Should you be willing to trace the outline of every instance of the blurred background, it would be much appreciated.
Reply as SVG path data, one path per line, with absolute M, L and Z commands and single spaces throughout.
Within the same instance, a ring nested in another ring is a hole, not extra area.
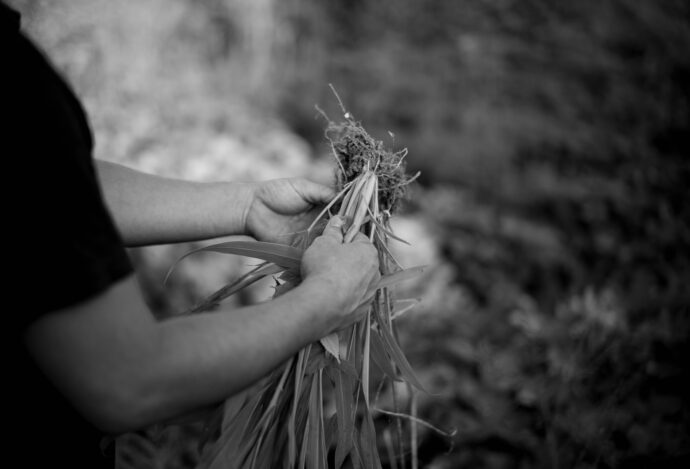
M 431 264 L 428 275 L 399 292 L 422 302 L 399 320 L 401 345 L 432 395 L 419 395 L 419 416 L 440 428 L 458 430 L 449 438 L 419 426 L 421 468 L 544 468 L 690 467 L 689 365 L 690 299 L 690 154 L 690 3 L 684 0 L 463 0 L 334 1 L 300 0 L 135 0 L 9 0 L 23 14 L 23 28 L 49 55 L 85 103 L 96 138 L 96 156 L 153 173 L 196 180 L 258 180 L 299 175 L 330 184 L 334 166 L 323 135 L 327 122 L 314 110 L 317 104 L 336 122 L 343 117 L 328 83 L 335 87 L 347 108 L 373 136 L 394 149 L 409 148 L 408 169 L 422 174 L 394 221 L 395 232 L 413 246 L 394 246 L 403 266 Z M 246 269 L 248 260 L 203 253 L 184 260 L 165 287 L 162 280 L 175 259 L 193 246 L 178 245 L 130 250 L 153 310 L 162 317 L 184 310 Z M 195 442 L 199 429 L 192 426 L 139 439 L 128 456 L 136 467 L 189 468 L 196 464 Z M 263 286 L 229 301 L 239 304 L 266 299 L 269 287 Z

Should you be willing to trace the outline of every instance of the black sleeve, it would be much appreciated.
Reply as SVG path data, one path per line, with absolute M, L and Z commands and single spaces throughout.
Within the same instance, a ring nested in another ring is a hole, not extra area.
M 20 322 L 21 330 L 38 316 L 54 310 L 70 306 L 94 296 L 133 271 L 120 237 L 103 201 L 92 158 L 92 136 L 83 109 L 74 94 L 37 48 L 17 30 L 6 23 L 0 25 L 0 48 L 3 67 L 0 89 L 2 96 L 0 111 L 4 125 L 2 148 L 7 152 L 2 159 L 10 164 L 5 167 L 5 178 L 11 178 L 9 221 L 5 230 L 14 239 L 9 255 L 14 290 L 12 294 L 24 299 Z

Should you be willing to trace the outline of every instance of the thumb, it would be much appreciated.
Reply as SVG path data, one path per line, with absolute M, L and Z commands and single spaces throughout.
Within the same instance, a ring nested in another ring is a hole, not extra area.
M 329 220 L 321 236 L 332 238 L 336 240 L 341 244 L 343 240 L 343 227 L 345 223 L 344 218 L 338 215 L 333 215 Z
M 328 203 L 336 194 L 335 193 L 334 188 L 304 179 L 300 179 L 296 185 L 296 188 L 301 197 L 308 202 L 315 205 L 320 205 Z

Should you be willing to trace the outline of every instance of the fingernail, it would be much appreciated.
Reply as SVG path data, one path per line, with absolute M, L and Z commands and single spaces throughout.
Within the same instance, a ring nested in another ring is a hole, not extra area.
M 344 221 L 339 215 L 335 215 L 331 218 L 331 222 L 332 226 L 336 227 L 340 227 L 343 225 Z

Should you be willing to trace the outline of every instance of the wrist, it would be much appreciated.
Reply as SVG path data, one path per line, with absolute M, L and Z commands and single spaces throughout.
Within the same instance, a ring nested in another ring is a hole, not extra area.
M 251 182 L 233 182 L 229 183 L 220 183 L 223 192 L 221 213 L 227 215 L 222 220 L 224 234 L 231 235 L 251 235 L 248 223 L 258 184 Z
M 302 308 L 309 313 L 309 327 L 313 333 L 313 340 L 317 340 L 327 335 L 337 328 L 339 323 L 338 318 L 342 309 L 337 293 L 335 295 L 337 285 L 322 276 L 312 276 L 303 280 L 298 287 L 292 290 L 299 299 Z

